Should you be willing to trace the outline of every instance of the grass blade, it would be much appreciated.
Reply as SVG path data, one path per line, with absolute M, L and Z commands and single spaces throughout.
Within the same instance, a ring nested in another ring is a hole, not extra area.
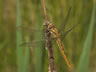
M 24 57 L 24 61 L 23 72 L 29 72 L 29 68 L 28 70 L 29 66 L 28 67 L 29 63 L 29 55 L 30 57 L 29 52 L 29 48 L 27 47 L 26 46 L 25 51 L 24 55 L 25 53 Z M 29 38 L 25 39 L 28 41 L 29 41 Z
M 43 57 L 42 59 L 42 53 L 43 47 L 42 49 L 42 44 L 39 46 L 41 47 L 35 48 L 35 59 L 36 63 L 35 68 L 36 68 L 36 72 L 43 72 L 42 69 L 43 71 L 42 63 L 43 65 L 42 61 Z M 40 28 L 42 24 L 41 23 L 42 20 L 40 18 L 40 14 L 36 13 L 38 14 L 36 20 L 36 24 L 35 25 L 36 29 L 39 29 Z M 36 40 L 40 40 L 41 35 L 39 34 L 41 33 L 35 33 L 35 38 Z
M 0 35 L 0 39 L 3 39 L 1 37 L 3 37 L 2 34 L 2 28 L 3 24 L 2 23 L 3 11 L 3 0 L 0 0 L 0 31 L 1 35 Z M 0 51 L 2 49 L 4 44 L 0 43 Z
M 17 48 L 17 62 L 18 72 L 23 72 L 23 48 L 20 46 L 18 45 L 22 44 L 22 30 L 18 31 L 16 31 L 16 40 L 17 46 L 16 44 Z M 20 9 L 20 4 L 19 0 L 16 0 L 17 14 L 17 20 L 16 27 L 21 26 L 21 22 Z
M 95 22 L 94 24 L 95 20 L 95 15 L 96 11 L 95 13 L 96 6 L 94 4 L 93 8 L 91 20 L 89 28 L 88 34 L 84 43 L 84 46 L 83 51 L 80 58 L 80 62 L 77 69 L 77 72 L 88 72 L 88 69 L 89 59 L 91 46 L 93 33 L 93 29 Z

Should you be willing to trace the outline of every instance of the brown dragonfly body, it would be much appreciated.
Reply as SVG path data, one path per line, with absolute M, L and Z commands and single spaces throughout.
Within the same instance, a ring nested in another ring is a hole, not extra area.
M 57 44 L 65 60 L 69 68 L 71 68 L 71 66 L 65 54 L 64 49 L 63 43 L 61 42 L 60 35 L 58 31 L 53 24 L 49 23 L 50 24 L 47 24 L 46 28 L 47 26 L 47 31 L 48 29 L 50 34 L 51 32 L 52 37 L 56 39 Z

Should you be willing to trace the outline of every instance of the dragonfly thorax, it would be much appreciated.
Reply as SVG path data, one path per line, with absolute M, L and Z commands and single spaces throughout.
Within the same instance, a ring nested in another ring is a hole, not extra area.
M 54 28 L 54 25 L 50 23 L 47 28 L 50 30 Z

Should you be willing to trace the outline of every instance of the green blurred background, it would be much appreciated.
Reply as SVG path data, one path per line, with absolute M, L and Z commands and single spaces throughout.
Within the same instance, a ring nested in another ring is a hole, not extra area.
M 25 42 L 29 42 L 33 40 L 39 40 L 41 39 L 43 35 L 41 34 L 40 30 L 43 30 L 44 17 L 43 13 L 42 0 L 0 0 L 0 72 L 48 72 L 48 58 L 47 53 L 48 53 L 45 47 L 44 43 L 40 44 L 37 48 L 33 47 L 30 48 L 29 46 L 21 46 L 19 45 Z M 71 72 L 96 72 L 96 0 L 46 0 L 46 3 L 47 13 L 51 21 L 55 26 L 58 29 L 60 29 L 64 23 L 69 9 L 71 6 L 71 11 L 68 19 L 66 27 L 64 31 L 62 29 L 62 32 L 66 32 L 69 29 L 76 24 L 78 24 L 78 26 L 71 31 L 64 39 L 63 41 L 65 49 L 65 52 L 68 57 L 68 58 L 72 65 L 72 69 Z M 69 72 L 69 70 L 59 50 L 59 49 L 56 44 L 53 44 L 54 51 L 55 65 L 56 72 Z M 32 34 L 31 31 L 33 30 L 28 29 L 28 28 L 32 28 L 37 29 L 40 31 L 38 32 L 34 30 Z M 21 26 L 22 30 L 17 28 Z M 27 27 L 27 28 L 23 28 L 23 27 Z

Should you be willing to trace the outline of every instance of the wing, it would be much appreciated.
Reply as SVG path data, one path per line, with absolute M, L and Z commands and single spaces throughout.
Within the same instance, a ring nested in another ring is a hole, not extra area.
M 44 35 L 45 37 L 44 33 L 44 29 L 37 29 L 28 27 L 22 26 L 18 26 L 17 28 L 16 26 L 16 31 L 22 31 L 23 36 L 27 37 L 31 37 L 29 38 L 34 39 L 35 38 L 36 41 L 36 38 L 35 37 L 37 36 L 35 36 L 36 34 L 39 35 L 39 40 L 43 40 L 45 38 Z
M 19 46 L 32 48 L 37 48 L 43 46 L 41 45 L 45 45 L 45 40 L 38 40 L 40 41 L 35 41 L 25 42 L 19 45 Z
M 74 26 L 69 29 L 65 32 L 61 34 L 61 40 L 63 40 L 66 36 L 67 34 L 68 36 L 68 32 L 69 33 L 76 27 L 77 27 L 78 24 L 75 24 Z
M 64 21 L 61 25 L 59 30 L 60 32 L 64 31 L 68 21 L 71 10 L 71 9 L 70 7 L 67 15 L 65 19 L 64 20 Z
M 42 33 L 43 29 L 41 28 L 42 29 L 37 29 L 24 26 L 18 26 L 17 28 L 16 26 L 16 31 L 18 31 L 22 30 L 22 32 L 24 32 L 28 34 L 32 34 L 30 33 L 34 34 L 37 33 L 42 34 L 43 32 Z
M 36 29 L 23 26 L 20 26 L 16 28 L 17 30 L 15 31 L 17 31 L 21 30 L 24 37 L 23 38 L 24 43 L 20 44 L 20 46 L 27 47 L 31 47 L 31 48 L 35 47 L 39 47 L 43 44 L 44 46 L 45 40 L 44 30 L 42 29 Z M 26 42 L 26 38 L 30 39 L 29 40 L 29 41 Z

